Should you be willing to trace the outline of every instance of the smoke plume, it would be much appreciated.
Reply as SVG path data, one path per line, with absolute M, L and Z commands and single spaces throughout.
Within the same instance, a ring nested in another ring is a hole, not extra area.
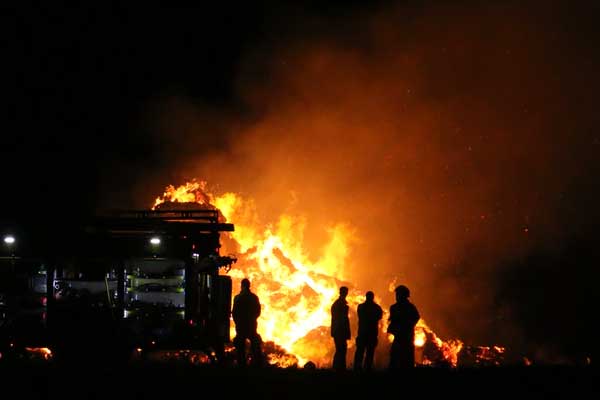
M 147 171 L 138 188 L 147 206 L 168 183 L 178 184 L 195 177 L 206 180 L 216 192 L 232 191 L 254 199 L 262 219 L 272 222 L 282 212 L 306 217 L 306 247 L 317 254 L 328 227 L 340 222 L 352 227 L 356 236 L 347 270 L 357 288 L 374 291 L 386 308 L 394 301 L 388 288 L 391 281 L 408 285 L 424 319 L 442 338 L 456 337 L 473 344 L 533 342 L 537 339 L 522 318 L 530 298 L 519 290 L 521 271 L 531 268 L 531 255 L 540 251 L 556 264 L 556 259 L 547 251 L 598 222 L 598 210 L 589 210 L 589 202 L 598 200 L 593 178 L 598 169 L 597 115 L 593 114 L 597 81 L 589 79 L 599 62 L 584 33 L 589 21 L 575 21 L 575 6 L 512 5 L 508 2 L 492 5 L 441 2 L 438 6 L 381 6 L 366 13 L 319 17 L 305 13 L 289 24 L 267 20 L 266 28 L 279 28 L 278 34 L 266 34 L 246 49 L 236 75 L 236 106 L 214 109 L 176 91 L 164 92 L 149 100 L 144 122 L 162 162 Z M 537 295 L 547 299 L 555 294 L 541 290 Z

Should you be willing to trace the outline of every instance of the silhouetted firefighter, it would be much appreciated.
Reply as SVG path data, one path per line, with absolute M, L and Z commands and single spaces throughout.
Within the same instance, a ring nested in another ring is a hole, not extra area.
M 250 289 L 250 281 L 244 278 L 241 282 L 241 292 L 234 297 L 232 312 L 233 319 L 235 324 L 236 334 L 234 341 L 238 365 L 241 366 L 246 366 L 246 340 L 249 340 L 251 345 L 251 356 L 252 364 L 256 366 L 261 366 L 263 361 L 262 346 L 262 340 L 260 336 L 257 332 L 257 319 L 261 313 L 261 306 L 258 298 Z
M 335 353 L 333 359 L 333 369 L 337 371 L 342 371 L 346 369 L 347 341 L 351 338 L 351 334 L 348 313 L 349 308 L 346 299 L 348 292 L 348 288 L 344 286 L 339 288 L 339 296 L 332 305 L 331 310 L 331 336 L 333 337 L 335 346 Z
M 359 304 L 357 308 L 358 322 L 358 334 L 356 340 L 356 348 L 354 360 L 354 370 L 357 371 L 363 370 L 368 371 L 372 369 L 374 354 L 378 341 L 379 322 L 383 314 L 382 308 L 374 302 L 374 294 L 371 290 L 366 293 L 366 299 L 364 303 Z
M 390 308 L 389 324 L 387 332 L 392 334 L 394 338 L 391 348 L 390 357 L 390 369 L 410 368 L 414 367 L 415 363 L 414 329 L 420 317 L 418 310 L 408 299 L 410 292 L 406 286 L 400 285 L 395 289 L 396 301 Z

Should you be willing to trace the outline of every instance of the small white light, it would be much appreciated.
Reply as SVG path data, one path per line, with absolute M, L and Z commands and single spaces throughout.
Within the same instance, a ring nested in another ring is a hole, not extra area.
M 14 236 L 10 235 L 8 235 L 4 237 L 4 242 L 7 244 L 11 244 L 15 243 L 15 239 Z
M 156 237 L 154 237 L 150 239 L 150 243 L 153 245 L 159 245 L 161 242 L 160 238 Z

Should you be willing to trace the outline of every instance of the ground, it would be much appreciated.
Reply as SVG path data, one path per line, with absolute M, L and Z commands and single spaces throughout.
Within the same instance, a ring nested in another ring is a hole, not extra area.
M 384 371 L 369 373 L 337 373 L 327 370 L 283 369 L 245 369 L 158 363 L 142 363 L 123 365 L 60 365 L 56 363 L 0 362 L 0 381 L 3 399 L 7 396 L 30 399 L 110 399 L 114 398 L 171 399 L 187 396 L 198 398 L 209 396 L 217 398 L 280 399 L 344 399 L 401 398 L 406 390 L 411 397 L 430 398 L 487 398 L 514 397 L 537 398 L 586 396 L 595 399 L 600 393 L 598 386 L 600 372 L 594 367 L 568 367 L 560 366 L 463 369 L 419 368 L 404 374 L 394 374 Z

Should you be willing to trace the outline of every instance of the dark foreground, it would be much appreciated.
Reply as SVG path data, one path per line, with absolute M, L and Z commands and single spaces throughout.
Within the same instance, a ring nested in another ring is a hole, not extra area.
M 294 399 L 378 399 L 399 398 L 406 396 L 424 398 L 539 398 L 574 397 L 599 398 L 600 372 L 594 367 L 507 367 L 472 369 L 419 368 L 404 374 L 394 374 L 384 371 L 369 373 L 336 373 L 326 370 L 282 369 L 245 369 L 151 363 L 114 366 L 106 365 L 62 365 L 55 363 L 12 363 L 0 362 L 0 398 L 45 399 L 199 399 L 203 398 Z

